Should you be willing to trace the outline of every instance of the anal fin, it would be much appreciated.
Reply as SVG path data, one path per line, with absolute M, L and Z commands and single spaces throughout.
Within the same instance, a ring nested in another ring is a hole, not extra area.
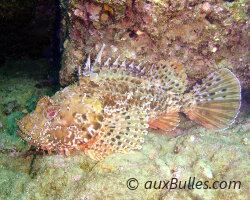
M 173 130 L 178 126 L 180 121 L 179 116 L 180 115 L 176 112 L 172 113 L 168 113 L 160 116 L 152 120 L 148 120 L 150 121 L 148 123 L 150 128 L 156 129 L 160 129 L 165 131 L 169 131 Z

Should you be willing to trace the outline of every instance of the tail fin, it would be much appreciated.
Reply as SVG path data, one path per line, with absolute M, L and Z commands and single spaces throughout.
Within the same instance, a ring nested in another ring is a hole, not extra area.
M 183 112 L 192 120 L 202 125 L 207 128 L 216 129 L 225 129 L 234 123 L 235 119 L 238 115 L 241 103 L 241 88 L 239 80 L 236 77 L 230 70 L 224 68 L 211 74 L 206 78 L 202 81 L 201 85 L 196 84 L 189 94 L 184 95 L 184 101 Z

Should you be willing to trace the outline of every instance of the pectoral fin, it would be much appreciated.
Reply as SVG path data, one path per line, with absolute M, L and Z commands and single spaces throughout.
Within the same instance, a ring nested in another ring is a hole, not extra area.
M 147 123 L 148 119 L 147 115 L 144 110 L 136 107 L 131 108 L 125 108 L 119 112 L 115 111 L 112 115 L 108 116 L 104 119 L 103 129 L 96 141 L 88 145 L 88 147 L 84 150 L 86 154 L 91 158 L 98 161 L 103 159 L 109 155 L 116 152 L 124 153 L 128 153 L 129 151 L 142 148 L 141 144 L 144 142 L 144 137 L 147 133 L 148 124 Z

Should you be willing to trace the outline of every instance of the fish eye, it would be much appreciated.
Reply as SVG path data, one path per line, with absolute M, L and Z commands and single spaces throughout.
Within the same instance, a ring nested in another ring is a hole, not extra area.
M 54 106 L 49 106 L 45 111 L 45 115 L 43 115 L 47 118 L 51 119 L 55 118 L 57 114 L 56 109 L 56 107 Z
M 48 113 L 49 117 L 50 117 L 54 118 L 56 115 L 55 111 L 52 111 Z

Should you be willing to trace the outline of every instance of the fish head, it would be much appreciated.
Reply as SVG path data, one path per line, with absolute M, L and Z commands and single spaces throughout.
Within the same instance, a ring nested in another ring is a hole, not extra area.
M 60 105 L 56 104 L 53 100 L 48 97 L 45 97 L 39 100 L 36 109 L 31 113 L 27 115 L 18 122 L 18 125 L 20 129 L 19 135 L 31 145 L 47 150 L 58 150 L 67 148 L 68 149 L 77 148 L 78 145 L 83 145 L 87 143 L 100 133 L 100 130 L 102 126 L 103 116 L 103 108 L 101 102 L 93 98 L 84 98 L 80 95 L 74 95 L 69 97 L 65 96 L 64 100 L 60 100 Z
M 59 110 L 58 106 L 54 105 L 52 100 L 48 97 L 42 97 L 38 102 L 35 110 L 32 112 L 28 114 L 20 120 L 17 121 L 17 122 L 19 129 L 19 135 L 24 139 L 30 144 L 34 144 L 38 141 L 40 136 L 48 134 L 51 130 L 51 126 L 52 122 L 56 119 L 56 116 L 58 116 Z

